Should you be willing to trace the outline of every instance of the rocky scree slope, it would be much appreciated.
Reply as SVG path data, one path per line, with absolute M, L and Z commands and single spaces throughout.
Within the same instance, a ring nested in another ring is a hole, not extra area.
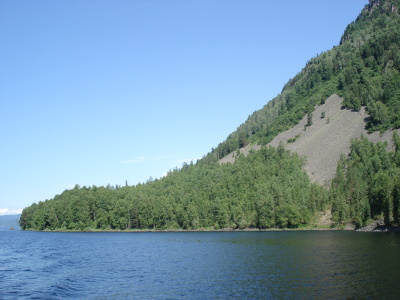
M 308 115 L 305 115 L 301 121 L 294 127 L 281 133 L 272 140 L 267 146 L 277 147 L 281 144 L 286 149 L 297 153 L 306 158 L 305 170 L 310 177 L 312 181 L 328 186 L 335 175 L 337 164 L 342 153 L 346 155 L 350 153 L 351 139 L 360 137 L 363 135 L 373 142 L 388 142 L 387 150 L 392 152 L 393 148 L 392 136 L 393 132 L 392 130 L 387 131 L 382 134 L 378 132 L 369 133 L 365 128 L 368 117 L 364 107 L 359 111 L 347 109 L 342 106 L 342 98 L 335 94 L 327 99 L 324 104 L 316 106 L 312 114 L 312 125 L 306 126 L 308 119 Z M 231 153 L 219 161 L 221 163 L 233 163 L 238 153 Z M 241 149 L 240 152 L 247 155 L 251 149 L 258 150 L 261 146 L 257 144 L 253 145 L 249 145 Z M 400 135 L 400 129 L 396 130 Z

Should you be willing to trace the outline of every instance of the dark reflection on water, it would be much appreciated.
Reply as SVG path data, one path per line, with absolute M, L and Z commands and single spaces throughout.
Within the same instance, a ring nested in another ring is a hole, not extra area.
M 227 299 L 231 298 L 254 299 L 396 299 L 400 298 L 400 233 L 369 233 L 329 231 L 321 232 L 192 232 L 170 233 L 47 233 L 11 231 L 0 232 L 0 299 L 36 298 L 143 299 Z

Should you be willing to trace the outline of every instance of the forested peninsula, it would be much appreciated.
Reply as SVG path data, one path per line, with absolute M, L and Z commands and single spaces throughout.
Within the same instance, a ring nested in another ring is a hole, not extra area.
M 126 185 L 81 187 L 77 185 L 52 199 L 33 204 L 23 210 L 20 220 L 22 230 L 192 230 L 292 228 L 319 226 L 321 215 L 330 215 L 329 228 L 342 228 L 349 225 L 360 228 L 380 218 L 388 226 L 400 226 L 400 138 L 395 130 L 392 135 L 393 148 L 388 150 L 387 144 L 382 142 L 373 143 L 364 136 L 351 140 L 350 154 L 341 156 L 337 164 L 336 174 L 329 184 L 324 186 L 311 180 L 303 167 L 307 158 L 285 149 L 284 142 L 277 147 L 268 145 L 277 135 L 297 125 L 303 117 L 307 115 L 306 131 L 316 118 L 325 119 L 325 114 L 313 115 L 315 108 L 323 104 L 334 93 L 343 99 L 343 108 L 355 111 L 365 110 L 368 115 L 365 125 L 368 132 L 385 131 L 400 128 L 400 0 L 370 0 L 356 20 L 347 26 L 338 46 L 309 60 L 304 68 L 284 86 L 281 93 L 252 115 L 220 144 L 201 159 L 171 171 L 164 177 L 133 186 Z M 221 159 L 229 155 L 235 156 L 234 162 L 223 163 Z M 249 145 L 257 145 L 256 149 L 245 153 L 240 150 Z M 292 138 L 285 143 L 295 143 L 297 138 Z

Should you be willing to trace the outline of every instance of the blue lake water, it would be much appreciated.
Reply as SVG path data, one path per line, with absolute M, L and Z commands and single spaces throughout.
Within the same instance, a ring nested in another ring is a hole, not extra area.
M 349 299 L 400 299 L 400 233 L 372 233 L 328 231 L 320 232 L 239 232 L 91 233 L 75 233 L 0 231 L 0 299 L 7 299 L 164 299 Z

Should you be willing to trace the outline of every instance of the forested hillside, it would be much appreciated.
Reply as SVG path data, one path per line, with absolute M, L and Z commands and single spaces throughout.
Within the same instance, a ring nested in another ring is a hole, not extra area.
M 82 187 L 78 186 L 44 202 L 40 202 L 24 209 L 20 221 L 22 229 L 70 229 L 75 230 L 110 229 L 193 229 L 297 227 L 315 222 L 322 211 L 332 210 L 333 226 L 340 226 L 351 223 L 359 227 L 364 225 L 374 218 L 384 218 L 386 224 L 398 225 L 399 221 L 400 173 L 400 145 L 398 136 L 394 133 L 395 153 L 388 153 L 383 143 L 373 144 L 364 138 L 353 140 L 350 156 L 341 158 L 331 188 L 327 189 L 312 183 L 303 169 L 304 161 L 296 154 L 288 152 L 281 146 L 275 148 L 263 146 L 260 151 L 252 151 L 248 156 L 238 155 L 235 164 L 217 164 L 220 158 L 250 143 L 266 144 L 280 133 L 294 126 L 307 114 L 310 126 L 315 105 L 324 103 L 327 98 L 335 93 L 343 97 L 345 106 L 355 110 L 365 106 L 370 117 L 367 122 L 368 131 L 383 130 L 400 127 L 400 18 L 398 12 L 400 0 L 370 1 L 354 23 L 347 27 L 338 46 L 310 60 L 302 70 L 284 86 L 282 93 L 255 112 L 223 142 L 195 164 L 184 164 L 181 169 L 176 169 L 163 178 L 134 186 Z
M 400 128 L 400 33 L 399 0 L 370 1 L 370 2 L 355 21 L 348 25 L 338 46 L 314 58 L 310 59 L 302 70 L 284 86 L 282 93 L 270 101 L 260 110 L 255 112 L 234 132 L 222 143 L 212 151 L 214 157 L 219 159 L 249 143 L 267 144 L 279 133 L 293 127 L 308 113 L 311 118 L 315 105 L 324 103 L 325 99 L 335 93 L 343 97 L 345 106 L 359 111 L 362 105 L 366 107 L 369 114 L 368 127 L 370 131 L 383 130 L 390 128 Z
M 311 184 L 309 178 L 302 169 L 303 161 L 296 154 L 291 154 L 282 148 L 264 148 L 259 151 L 251 153 L 248 157 L 241 156 L 236 163 L 227 165 L 209 164 L 184 165 L 182 169 L 173 171 L 164 178 L 136 186 L 114 187 L 76 187 L 61 194 L 50 200 L 36 204 L 24 209 L 21 219 L 21 227 L 41 230 L 61 228 L 68 229 L 127 229 L 131 228 L 144 229 L 159 229 L 240 228 L 257 227 L 261 228 L 276 227 L 295 227 L 301 224 L 306 224 L 314 220 L 315 213 L 323 209 L 328 197 L 327 191 L 315 184 Z
M 332 211 L 333 219 L 337 224 L 350 222 L 359 227 L 364 225 L 371 219 L 383 216 L 385 224 L 396 224 L 400 225 L 399 221 L 400 211 L 400 138 L 396 132 L 393 136 L 395 147 L 395 153 L 386 152 L 386 144 L 380 143 L 374 144 L 364 137 L 352 141 L 351 152 L 348 158 L 342 156 L 338 164 L 336 175 L 332 182 L 332 186 L 330 192 L 330 202 L 332 205 Z

